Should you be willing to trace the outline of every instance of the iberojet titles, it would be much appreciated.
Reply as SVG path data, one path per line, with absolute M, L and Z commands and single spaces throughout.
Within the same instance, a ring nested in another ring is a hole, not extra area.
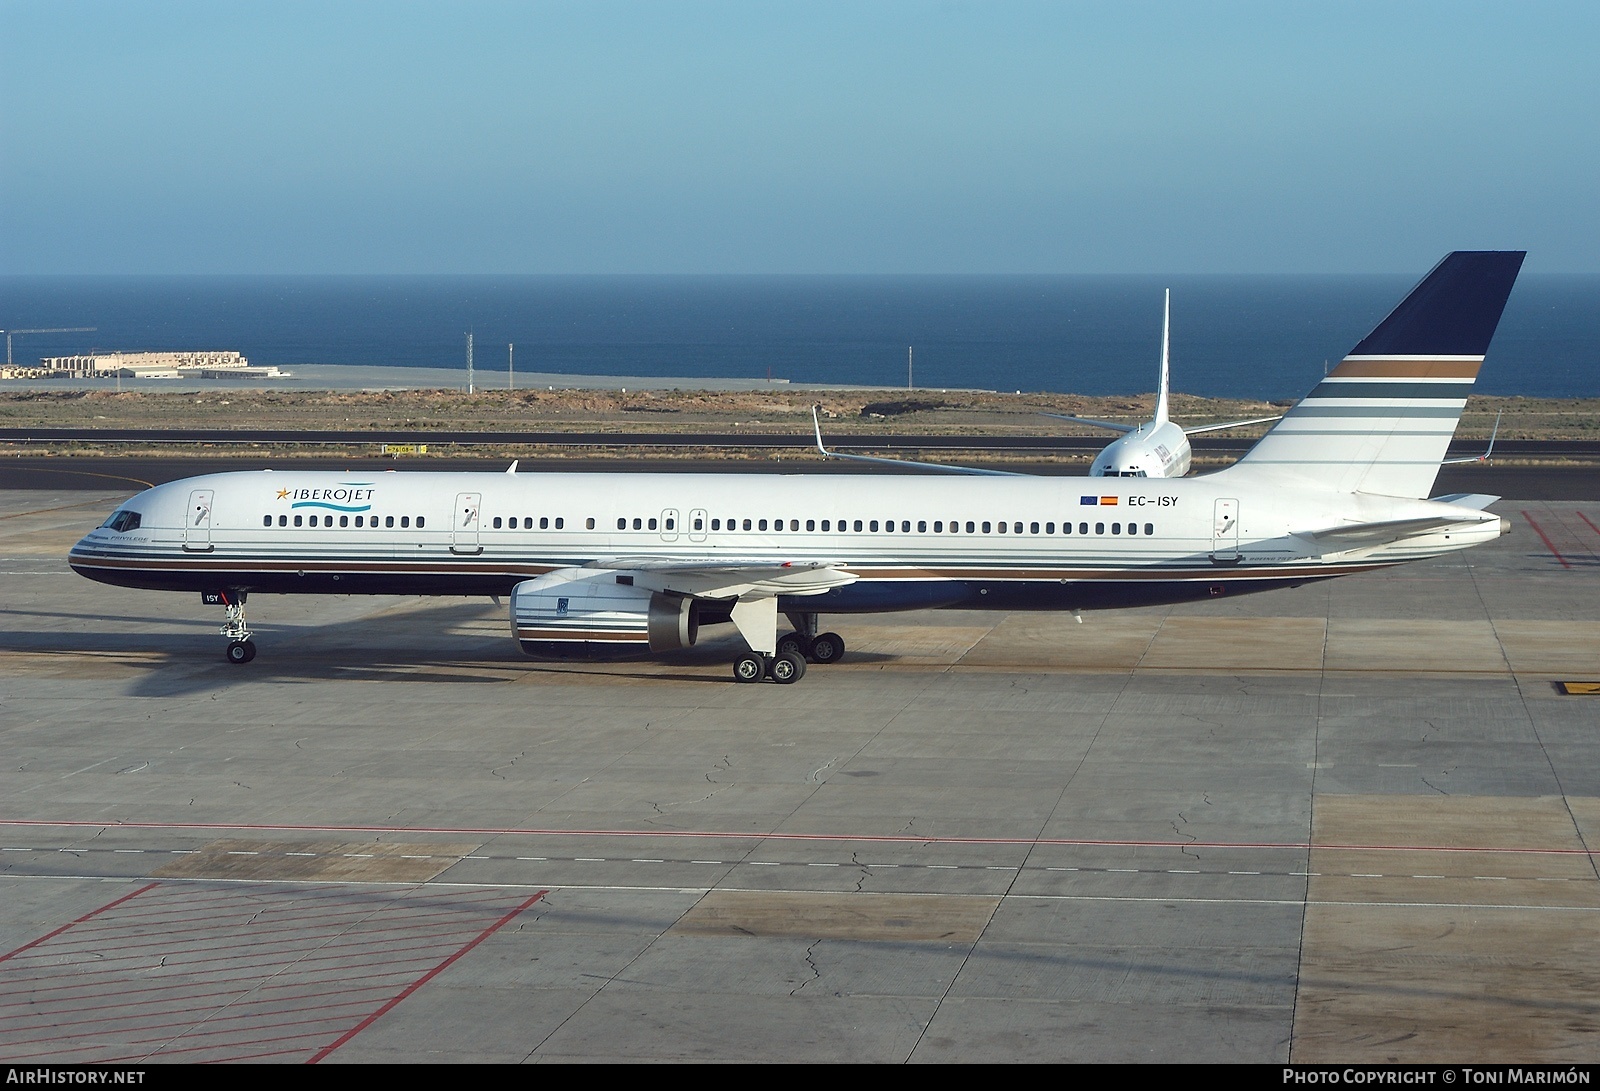
M 375 489 L 371 483 L 354 483 L 335 487 L 278 489 L 277 500 L 290 500 L 292 508 L 321 507 L 339 511 L 358 512 L 370 510 Z

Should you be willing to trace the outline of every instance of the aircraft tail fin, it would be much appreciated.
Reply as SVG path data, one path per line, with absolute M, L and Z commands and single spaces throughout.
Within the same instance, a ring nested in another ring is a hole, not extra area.
M 1430 491 L 1526 253 L 1520 251 L 1453 252 L 1440 262 L 1370 334 L 1228 472 L 1310 482 L 1339 491 L 1425 499 Z
M 1156 426 L 1168 420 L 1170 318 L 1170 288 L 1165 293 L 1162 344 L 1159 379 L 1154 419 Z

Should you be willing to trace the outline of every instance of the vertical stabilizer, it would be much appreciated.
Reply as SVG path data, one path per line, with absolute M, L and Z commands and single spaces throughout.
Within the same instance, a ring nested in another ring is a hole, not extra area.
M 1425 499 L 1431 489 L 1526 253 L 1516 252 L 1452 252 L 1235 466 L 1237 471 L 1321 485 L 1339 491 Z
M 1169 362 L 1170 327 L 1170 289 L 1166 289 L 1164 299 L 1163 334 L 1158 388 L 1154 419 L 1154 423 L 1158 425 L 1168 420 Z

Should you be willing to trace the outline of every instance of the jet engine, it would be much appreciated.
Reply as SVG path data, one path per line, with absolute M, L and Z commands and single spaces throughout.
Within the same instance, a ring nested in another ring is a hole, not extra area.
M 563 658 L 605 658 L 691 647 L 698 639 L 700 603 L 691 597 L 657 592 L 633 586 L 631 574 L 604 571 L 558 582 L 546 577 L 522 582 L 514 588 L 509 602 L 512 632 L 525 654 Z

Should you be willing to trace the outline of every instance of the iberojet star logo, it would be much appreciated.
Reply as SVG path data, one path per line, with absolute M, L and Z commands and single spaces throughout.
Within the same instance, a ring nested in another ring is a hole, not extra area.
M 372 482 L 351 482 L 337 487 L 278 489 L 276 500 L 290 500 L 292 508 L 320 508 L 349 513 L 364 512 L 371 509 L 371 500 L 375 490 Z

